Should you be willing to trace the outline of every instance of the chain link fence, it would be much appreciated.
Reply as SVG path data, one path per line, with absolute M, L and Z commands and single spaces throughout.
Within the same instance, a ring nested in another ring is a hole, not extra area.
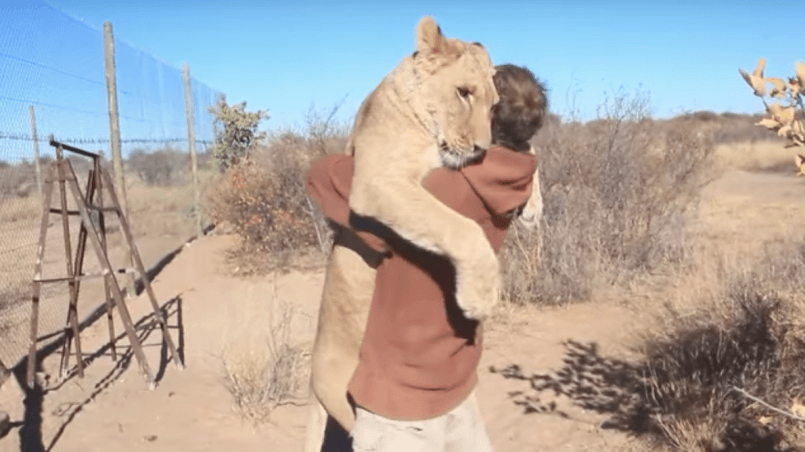
M 29 2 L 26 6 L 5 8 L 0 16 L 0 360 L 11 366 L 23 358 L 27 351 L 30 323 L 32 281 L 42 219 L 44 182 L 56 154 L 49 138 L 102 155 L 109 174 L 114 176 L 107 73 L 113 73 L 116 84 L 117 110 L 129 224 L 146 268 L 152 267 L 196 234 L 199 208 L 195 201 L 204 182 L 212 174 L 208 158 L 214 136 L 213 116 L 207 110 L 221 94 L 195 79 L 122 41 L 114 39 L 114 70 L 106 71 L 104 30 L 95 29 L 48 6 Z M 72 215 L 64 224 L 61 215 L 48 215 L 43 278 L 57 278 L 67 276 L 65 238 L 69 241 L 71 257 L 75 260 L 80 220 Z M 59 337 L 66 325 L 69 290 L 66 282 L 44 285 L 40 305 L 39 329 L 40 345 Z M 78 303 L 80 322 L 104 304 L 103 283 L 99 279 L 82 281 Z M 126 246 L 117 220 L 107 221 L 109 256 L 115 268 L 128 267 Z M 84 192 L 92 161 L 68 152 L 64 155 L 70 160 Z M 197 156 L 199 185 L 194 190 L 187 123 L 192 122 Z M 88 242 L 83 274 L 99 272 L 99 262 Z M 51 206 L 60 208 L 59 184 L 54 184 Z M 76 210 L 69 188 L 66 193 L 67 209 Z M 111 201 L 107 195 L 103 202 L 108 206 Z M 189 96 L 193 108 L 187 109 Z

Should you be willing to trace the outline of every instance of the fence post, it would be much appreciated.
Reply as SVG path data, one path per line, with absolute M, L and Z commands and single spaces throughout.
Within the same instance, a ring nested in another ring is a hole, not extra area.
M 40 196 L 42 195 L 42 183 L 41 176 L 40 159 L 38 143 L 38 139 L 36 123 L 34 106 L 29 104 L 29 113 L 31 129 L 33 148 L 35 166 L 37 185 Z
M 194 208 L 195 216 L 196 238 L 202 237 L 200 198 L 197 168 L 197 156 L 195 146 L 195 134 L 193 104 L 191 79 L 188 63 L 184 63 L 183 72 L 184 90 L 186 107 L 187 125 L 188 143 L 191 160 L 192 179 L 194 196 Z
M 108 111 L 110 123 L 110 137 L 117 194 L 124 214 L 131 224 L 128 210 L 123 163 L 122 159 L 116 84 L 115 51 L 112 24 L 107 21 L 104 25 L 105 70 L 108 102 Z M 126 293 L 131 297 L 135 296 L 135 289 L 133 273 L 126 273 L 127 287 Z M 132 251 L 125 245 L 125 261 L 128 265 L 132 265 Z

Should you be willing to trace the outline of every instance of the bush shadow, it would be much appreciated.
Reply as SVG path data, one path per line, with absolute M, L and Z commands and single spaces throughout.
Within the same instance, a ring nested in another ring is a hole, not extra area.
M 555 415 L 572 419 L 571 414 L 558 408 L 553 398 L 564 395 L 576 407 L 606 416 L 605 420 L 597 426 L 602 429 L 619 431 L 652 444 L 669 447 L 679 447 L 683 433 L 679 428 L 669 428 L 670 424 L 683 419 L 703 423 L 705 430 L 712 425 L 724 425 L 726 429 L 706 431 L 710 438 L 710 445 L 702 445 L 700 450 L 758 452 L 802 452 L 803 448 L 786 444 L 778 430 L 749 420 L 740 412 L 751 403 L 735 391 L 722 391 L 715 382 L 712 387 L 696 387 L 680 375 L 671 375 L 641 362 L 632 362 L 602 355 L 596 342 L 585 343 L 569 340 L 564 343 L 565 353 L 562 366 L 554 372 L 527 375 L 520 365 L 513 364 L 501 369 L 490 367 L 489 371 L 505 378 L 528 382 L 529 389 L 509 392 L 507 396 L 517 405 L 522 407 L 525 415 L 536 414 Z M 695 411 L 702 404 L 708 390 L 710 397 L 720 399 L 716 407 L 706 412 Z M 715 422 L 705 417 L 717 418 Z

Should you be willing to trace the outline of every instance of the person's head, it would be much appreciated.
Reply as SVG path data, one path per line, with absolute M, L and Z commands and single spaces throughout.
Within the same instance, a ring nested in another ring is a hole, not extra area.
M 493 79 L 500 101 L 493 107 L 492 124 L 492 133 L 493 143 L 518 151 L 525 152 L 530 148 L 528 142 L 540 128 L 547 113 L 548 103 L 544 86 L 527 68 L 508 64 L 495 66 L 495 73 Z

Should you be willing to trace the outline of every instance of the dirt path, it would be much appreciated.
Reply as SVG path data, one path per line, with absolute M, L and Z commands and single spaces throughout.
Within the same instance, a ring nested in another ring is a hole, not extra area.
M 183 345 L 187 368 L 181 372 L 171 364 L 164 366 L 164 376 L 157 389 L 149 392 L 134 361 L 116 368 L 107 353 L 92 360 L 84 379 L 72 378 L 56 391 L 46 394 L 41 411 L 41 445 L 52 451 L 129 450 L 167 451 L 246 450 L 301 450 L 307 416 L 306 406 L 279 406 L 271 416 L 271 423 L 256 429 L 241 420 L 233 409 L 231 396 L 222 384 L 223 371 L 220 357 L 226 346 L 246 347 L 261 346 L 269 319 L 267 305 L 273 299 L 291 301 L 297 308 L 292 341 L 308 345 L 313 336 L 313 321 L 323 281 L 323 273 L 293 273 L 276 278 L 241 279 L 224 276 L 223 252 L 230 243 L 230 237 L 214 236 L 192 243 L 155 279 L 153 286 L 160 299 L 169 300 L 172 326 L 177 324 L 177 309 L 181 311 L 182 329 L 171 329 L 174 339 Z M 620 434 L 603 433 L 592 424 L 549 415 L 527 415 L 507 397 L 507 391 L 525 388 L 524 382 L 511 381 L 488 371 L 489 366 L 503 367 L 516 362 L 531 371 L 546 371 L 560 363 L 565 350 L 561 342 L 569 337 L 585 342 L 609 338 L 603 347 L 613 347 L 624 330 L 621 321 L 593 322 L 595 318 L 626 319 L 624 308 L 587 305 L 544 312 L 525 310 L 513 313 L 503 322 L 489 328 L 487 350 L 481 365 L 479 395 L 495 445 L 500 451 L 520 449 L 523 444 L 533 444 L 537 450 L 550 450 L 567 441 L 598 444 L 621 443 Z M 16 421 L 24 417 L 21 392 L 13 382 L 2 388 L 0 402 Z M 106 321 L 98 321 L 82 334 L 89 353 L 100 351 L 106 339 Z M 147 358 L 155 373 L 160 367 L 161 345 L 158 332 L 151 332 L 145 340 Z M 0 442 L 0 451 L 20 451 L 20 443 L 35 448 L 40 440 L 29 437 L 22 441 L 17 430 Z M 135 319 L 148 315 L 146 299 L 140 297 L 129 304 Z M 57 367 L 57 358 L 52 356 L 44 366 L 52 373 Z M 597 324 L 579 335 L 578 324 Z M 121 339 L 118 349 L 123 353 L 127 340 Z M 579 412 L 593 423 L 598 419 Z M 118 323 L 116 331 L 124 331 Z

